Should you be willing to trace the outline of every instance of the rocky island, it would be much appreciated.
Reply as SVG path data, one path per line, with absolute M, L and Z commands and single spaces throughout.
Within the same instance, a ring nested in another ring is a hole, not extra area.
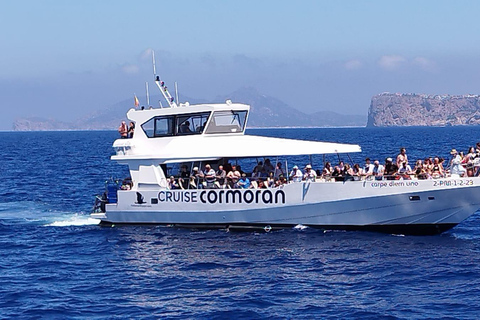
M 383 93 L 372 97 L 371 103 L 368 114 L 367 127 L 417 126 L 445 126 L 476 125 L 480 124 L 480 95 L 437 95 L 415 94 Z

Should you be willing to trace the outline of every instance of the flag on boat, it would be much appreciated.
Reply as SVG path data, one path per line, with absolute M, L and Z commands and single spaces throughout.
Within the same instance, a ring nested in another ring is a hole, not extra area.
M 136 96 L 135 94 L 134 96 L 134 106 L 137 107 L 139 106 L 139 101 L 137 97 Z

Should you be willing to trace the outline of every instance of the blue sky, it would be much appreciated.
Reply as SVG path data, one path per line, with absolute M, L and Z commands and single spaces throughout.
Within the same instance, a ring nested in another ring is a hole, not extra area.
M 0 106 L 3 119 L 0 130 L 9 130 L 15 118 L 30 116 L 50 117 L 62 120 L 73 120 L 137 94 L 143 103 L 145 81 L 151 80 L 151 48 L 156 52 L 158 73 L 169 83 L 179 82 L 180 95 L 208 99 L 227 94 L 245 86 L 255 87 L 260 92 L 277 98 L 307 113 L 323 110 L 330 110 L 348 114 L 367 114 L 371 95 L 383 92 L 411 92 L 435 94 L 480 94 L 480 25 L 478 21 L 479 1 L 297 1 L 117 1 L 1 1 L 0 40 Z

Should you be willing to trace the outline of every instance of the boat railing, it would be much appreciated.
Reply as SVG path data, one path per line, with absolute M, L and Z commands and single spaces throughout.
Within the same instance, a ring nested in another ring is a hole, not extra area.
M 447 178 L 451 177 L 450 173 L 448 172 L 442 175 L 416 174 L 412 173 L 408 174 L 380 175 L 342 175 L 338 176 L 326 175 L 319 175 L 316 179 L 296 181 L 284 178 L 281 183 L 277 183 L 280 178 L 274 178 L 273 181 L 268 179 L 268 177 L 257 177 L 247 176 L 250 182 L 250 187 L 255 189 L 260 188 L 264 185 L 269 188 L 282 186 L 286 184 L 303 182 L 324 183 L 365 181 L 369 181 L 412 180 L 425 180 Z M 184 190 L 189 189 L 241 189 L 237 183 L 239 179 L 224 178 L 220 181 L 217 179 L 208 181 L 204 178 L 198 177 L 183 178 L 179 177 L 174 177 L 174 181 L 169 184 L 168 189 L 180 189 Z

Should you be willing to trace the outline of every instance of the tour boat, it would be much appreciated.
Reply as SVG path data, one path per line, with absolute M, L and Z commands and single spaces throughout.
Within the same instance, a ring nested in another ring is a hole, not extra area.
M 361 152 L 360 145 L 332 143 L 246 135 L 245 130 L 250 110 L 250 105 L 230 102 L 211 104 L 177 104 L 157 75 L 154 81 L 166 99 L 168 106 L 155 108 L 130 109 L 126 117 L 136 125 L 133 137 L 128 139 L 117 139 L 113 144 L 115 153 L 110 159 L 129 166 L 130 181 L 122 188 L 113 183 L 91 216 L 106 224 L 159 224 L 183 227 L 227 228 L 259 228 L 267 231 L 277 228 L 286 228 L 300 225 L 328 230 L 365 230 L 401 234 L 415 234 L 420 235 L 441 233 L 455 226 L 476 212 L 480 207 L 480 179 L 476 177 L 449 177 L 425 180 L 388 180 L 360 179 L 356 181 L 333 182 L 329 179 L 318 178 L 313 181 L 288 182 L 277 187 L 239 189 L 217 184 L 212 188 L 207 188 L 199 181 L 196 188 L 190 185 L 175 189 L 169 188 L 168 180 L 174 167 L 187 166 L 189 173 L 195 167 L 201 168 L 208 163 L 214 168 L 225 162 L 246 159 L 288 157 L 304 155 L 323 155 Z

